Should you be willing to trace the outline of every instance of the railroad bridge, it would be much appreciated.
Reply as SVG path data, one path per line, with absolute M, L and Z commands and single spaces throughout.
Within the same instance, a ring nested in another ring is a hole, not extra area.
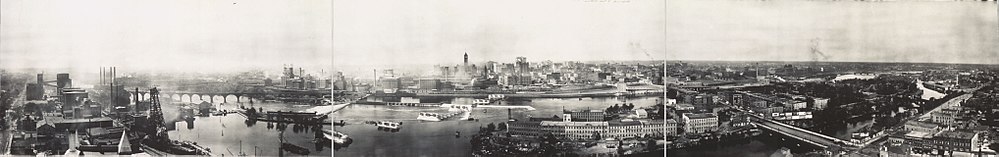
M 845 152 L 853 149 L 860 148 L 861 145 L 856 143 L 840 139 L 805 129 L 782 123 L 756 115 L 750 114 L 752 118 L 752 123 L 756 125 L 759 128 L 771 131 L 778 134 L 822 148 L 834 152 Z
M 188 102 L 192 102 L 196 97 L 199 100 L 206 101 L 214 104 L 215 97 L 221 97 L 222 103 L 228 103 L 228 97 L 235 97 L 235 101 L 239 104 L 242 98 L 248 98 L 249 103 L 253 103 L 253 99 L 261 99 L 269 96 L 286 95 L 307 95 L 317 97 L 321 97 L 324 95 L 329 95 L 330 91 L 274 91 L 252 92 L 195 92 L 161 91 L 159 93 L 160 97 L 177 98 L 183 101 L 185 97 Z M 139 93 L 137 96 L 138 100 L 144 100 L 150 97 L 148 92 L 144 91 L 131 91 L 131 92 Z M 134 93 L 133 94 L 133 99 L 136 99 Z M 209 100 L 205 100 L 206 97 Z

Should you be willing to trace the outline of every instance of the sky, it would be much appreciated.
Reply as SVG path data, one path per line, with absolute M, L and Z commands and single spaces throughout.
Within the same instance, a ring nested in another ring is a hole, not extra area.
M 665 58 L 665 2 L 660 0 L 547 0 L 543 1 L 529 0 L 438 0 L 422 1 L 400 0 L 368 0 L 364 1 L 335 1 L 333 8 L 334 65 L 407 65 L 462 64 L 462 54 L 467 52 L 471 63 L 491 62 L 512 63 L 519 56 L 527 57 L 529 62 L 538 62 L 546 60 L 559 61 L 626 60 L 661 60 Z
M 885 62 L 919 62 L 944 63 L 999 64 L 999 14 L 996 2 L 941 2 L 919 1 L 888 2 L 826 1 L 781 1 L 668 0 L 666 8 L 666 57 L 671 60 L 777 61 L 812 61 L 812 45 L 827 56 L 815 55 L 818 61 Z
M 252 0 L 103 0 L 86 1 L 66 0 L 2 0 L 0 4 L 0 67 L 14 69 L 30 68 L 43 69 L 67 69 L 71 71 L 99 72 L 99 67 L 118 66 L 120 71 L 146 71 L 151 70 L 181 72 L 229 72 L 252 68 L 279 71 L 284 64 L 291 64 L 311 70 L 332 67 L 331 2 L 323 0 L 298 0 L 286 1 Z

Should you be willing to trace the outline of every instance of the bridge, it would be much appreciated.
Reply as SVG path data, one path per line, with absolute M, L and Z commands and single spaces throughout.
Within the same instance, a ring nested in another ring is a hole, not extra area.
M 752 116 L 752 124 L 755 124 L 757 127 L 768 130 L 809 144 L 814 145 L 833 152 L 845 152 L 854 149 L 859 148 L 860 144 L 858 144 L 819 133 L 809 130 L 786 124 L 770 119 L 765 118 L 761 116 L 752 114 L 746 114 Z
M 324 95 L 329 95 L 331 91 L 318 90 L 314 91 L 275 91 L 253 92 L 195 92 L 173 91 L 164 91 L 159 93 L 160 97 L 177 98 L 183 101 L 186 97 L 189 103 L 195 99 L 192 98 L 197 98 L 200 100 L 205 101 L 205 97 L 208 98 L 207 102 L 214 103 L 215 97 L 221 97 L 224 104 L 225 103 L 229 103 L 227 97 L 235 97 L 235 101 L 239 103 L 243 97 L 248 98 L 249 102 L 253 104 L 253 98 L 262 98 L 269 95 L 308 95 L 316 97 L 321 97 Z M 145 100 L 149 98 L 149 93 L 145 91 L 131 91 L 133 95 L 133 99 L 137 98 L 139 100 Z M 134 94 L 138 93 L 138 95 Z

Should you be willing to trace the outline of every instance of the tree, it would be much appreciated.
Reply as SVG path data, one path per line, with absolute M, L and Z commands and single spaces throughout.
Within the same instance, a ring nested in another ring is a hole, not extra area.
M 503 131 L 509 128 L 506 127 L 508 127 L 506 123 L 499 123 L 498 128 L 497 132 L 498 131 Z
M 492 132 L 490 131 L 495 131 L 496 127 L 496 125 L 492 123 L 489 123 L 487 126 L 486 130 Z
M 547 133 L 541 137 L 540 152 L 541 156 L 554 156 L 556 155 L 558 151 L 556 150 L 558 145 L 559 141 L 555 136 L 554 134 L 549 132 L 550 133 Z
M 993 143 L 988 146 L 991 150 L 999 150 L 999 143 Z
M 599 140 L 602 139 L 601 134 L 600 136 L 599 132 L 594 132 L 592 136 L 593 136 L 595 140 Z

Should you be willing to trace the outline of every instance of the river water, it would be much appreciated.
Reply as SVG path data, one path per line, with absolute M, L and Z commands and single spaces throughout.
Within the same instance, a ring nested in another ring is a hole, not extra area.
M 240 154 L 240 147 L 242 143 L 242 152 L 248 155 L 269 156 L 278 156 L 282 131 L 278 129 L 277 124 L 259 121 L 248 123 L 243 115 L 235 114 L 230 114 L 223 116 L 197 117 L 193 122 L 193 126 L 184 121 L 175 122 L 176 130 L 168 131 L 169 136 L 173 139 L 191 141 L 211 149 L 212 154 L 229 156 Z M 309 127 L 320 127 L 324 130 L 332 130 L 331 126 L 327 125 L 317 126 L 298 126 L 290 124 L 283 131 L 284 141 L 310 150 L 309 156 L 332 156 L 331 146 L 327 143 L 320 145 L 313 142 L 316 135 L 311 129 L 303 129 Z M 244 105 L 271 111 L 277 110 L 288 111 L 302 111 L 313 108 L 314 106 L 259 101 L 255 100 L 253 104 L 243 103 Z M 237 103 L 222 105 L 222 109 L 231 109 L 238 108 Z M 283 155 L 298 155 L 288 152 L 283 152 Z M 163 112 L 173 112 L 165 108 Z
M 929 100 L 930 98 L 934 98 L 938 99 L 942 98 L 947 95 L 946 94 L 927 88 L 923 85 L 923 81 L 919 80 L 917 80 L 917 84 L 916 82 L 917 87 L 923 91 L 921 98 L 925 100 Z
M 528 99 L 510 99 L 500 102 L 504 105 L 531 106 L 537 110 L 515 109 L 508 113 L 507 109 L 490 109 L 476 108 L 472 110 L 472 117 L 479 121 L 462 121 L 454 120 L 438 122 L 422 122 L 415 119 L 420 112 L 444 113 L 448 109 L 437 107 L 412 107 L 352 104 L 332 114 L 335 121 L 344 120 L 349 124 L 345 126 L 335 126 L 334 130 L 345 133 L 355 141 L 345 148 L 339 148 L 334 151 L 337 156 L 363 157 L 382 156 L 437 157 L 463 157 L 470 156 L 472 152 L 470 141 L 473 134 L 477 132 L 479 127 L 483 127 L 491 123 L 497 124 L 508 120 L 508 116 L 513 118 L 538 117 L 549 117 L 561 113 L 563 107 L 567 110 L 604 109 L 615 104 L 631 103 L 638 107 L 646 107 L 654 105 L 658 97 L 618 98 L 550 98 Z M 401 129 L 397 131 L 379 131 L 376 126 L 362 123 L 366 121 L 379 121 L 381 120 L 403 122 Z M 441 101 L 459 104 L 467 104 L 473 99 L 467 98 L 446 98 Z M 455 137 L 456 130 L 461 133 L 461 137 Z

